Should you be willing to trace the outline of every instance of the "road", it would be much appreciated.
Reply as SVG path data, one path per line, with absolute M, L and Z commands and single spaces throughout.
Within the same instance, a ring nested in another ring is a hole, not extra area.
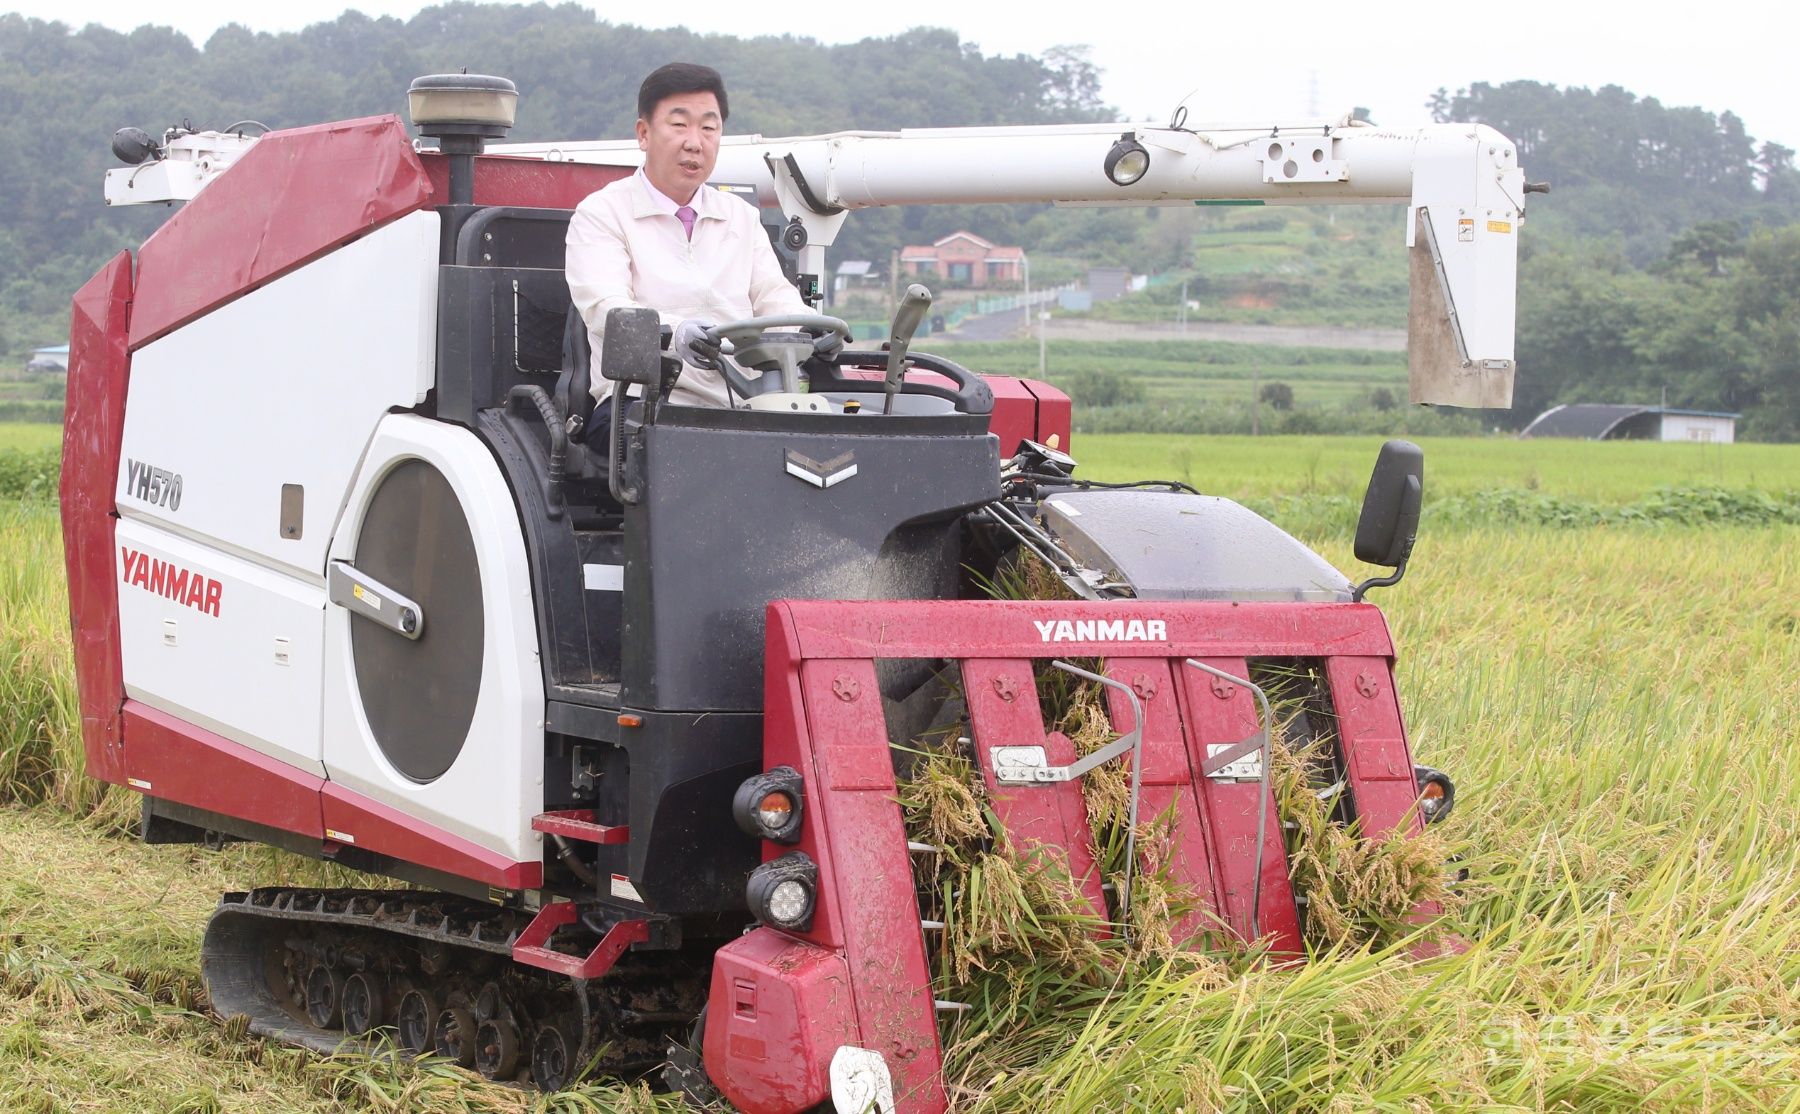
M 1405 351 L 1406 330 L 1318 326 L 1296 326 L 1209 322 L 1188 322 L 1185 331 L 1173 323 L 1118 322 L 1080 318 L 1059 318 L 1053 314 L 1048 329 L 1049 340 L 1174 340 L 1221 341 L 1283 347 L 1324 347 L 1392 351 Z M 1022 309 L 968 318 L 957 328 L 938 335 L 945 341 L 994 341 L 1026 338 Z

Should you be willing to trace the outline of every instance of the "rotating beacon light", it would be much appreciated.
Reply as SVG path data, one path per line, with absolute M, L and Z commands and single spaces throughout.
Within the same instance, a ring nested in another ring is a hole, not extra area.
M 422 136 L 438 139 L 440 153 L 450 157 L 450 204 L 473 204 L 473 157 L 481 153 L 487 139 L 503 138 L 514 125 L 518 96 L 515 84 L 504 77 L 462 73 L 420 76 L 411 83 L 408 92 L 408 114 Z

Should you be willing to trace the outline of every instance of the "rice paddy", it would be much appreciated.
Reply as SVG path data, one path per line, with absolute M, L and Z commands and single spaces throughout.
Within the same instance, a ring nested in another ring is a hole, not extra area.
M 1691 524 L 1669 519 L 1563 525 L 1432 513 L 1498 488 L 1604 507 L 1636 506 L 1667 484 L 1780 498 L 1800 487 L 1800 449 L 1765 446 L 1525 445 L 1471 440 L 1428 444 L 1427 515 L 1412 569 L 1401 584 L 1378 594 L 1401 650 L 1399 685 L 1415 756 L 1457 779 L 1457 804 L 1441 849 L 1470 873 L 1443 925 L 1469 945 L 1463 953 L 1416 961 L 1404 933 L 1348 932 L 1315 941 L 1311 963 L 1284 967 L 1239 954 L 1099 956 L 1031 970 L 997 960 L 945 974 L 995 988 L 985 1007 L 945 1026 L 947 1077 L 957 1111 L 1800 1110 L 1800 529 L 1778 517 Z M 135 801 L 82 778 L 55 509 L 42 502 L 0 508 L 0 1022 L 0 1109 L 27 1111 L 476 1111 L 677 1109 L 642 1089 L 597 1084 L 548 1098 L 500 1088 L 444 1065 L 371 1057 L 320 1058 L 244 1037 L 207 1016 L 195 957 L 205 917 L 222 889 L 309 878 L 316 867 L 258 848 L 143 847 L 124 836 Z M 1365 479 L 1376 439 L 1091 439 L 1074 446 L 1096 477 L 1166 476 L 1185 458 L 1203 489 L 1273 502 L 1297 496 L 1353 500 Z M 1355 569 L 1341 521 L 1325 515 L 1298 530 L 1340 568 Z M 944 840 L 991 838 L 950 814 Z M 991 938 L 1011 922 L 968 923 Z M 1038 916 L 1055 918 L 1055 897 L 1039 897 Z

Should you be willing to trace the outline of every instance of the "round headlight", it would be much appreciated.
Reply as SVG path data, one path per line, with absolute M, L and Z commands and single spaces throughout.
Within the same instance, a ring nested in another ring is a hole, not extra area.
M 770 893 L 767 903 L 767 913 L 770 920 L 784 927 L 799 923 L 806 915 L 812 905 L 812 896 L 805 884 L 796 879 L 788 879 L 778 883 Z
M 746 888 L 747 904 L 763 924 L 790 931 L 803 931 L 810 929 L 817 902 L 818 867 L 805 853 L 792 852 L 764 863 L 751 873 Z
M 1122 187 L 1132 185 L 1144 176 L 1149 166 L 1149 152 L 1136 139 L 1133 133 L 1127 132 L 1111 147 L 1104 161 L 1104 172 L 1111 181 Z

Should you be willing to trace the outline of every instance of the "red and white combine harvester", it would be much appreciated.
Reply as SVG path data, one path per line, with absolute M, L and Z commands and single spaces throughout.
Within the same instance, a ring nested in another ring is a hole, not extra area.
M 612 411 L 610 450 L 595 451 L 586 331 L 570 314 L 562 245 L 573 206 L 632 167 L 636 148 L 574 144 L 483 150 L 512 123 L 510 84 L 453 77 L 416 82 L 410 107 L 425 144 L 392 115 L 246 136 L 122 133 L 108 203 L 183 202 L 136 253 L 120 253 L 76 294 L 61 492 L 84 741 L 90 774 L 140 792 L 145 841 L 255 840 L 411 884 L 409 888 L 228 893 L 206 931 L 203 970 L 215 1009 L 275 1038 L 325 1049 L 381 1028 L 499 1078 L 559 1088 L 584 1069 L 651 1071 L 759 1114 L 838 1106 L 921 1113 L 944 1108 L 938 1016 L 913 864 L 890 744 L 953 721 L 1012 839 L 1060 849 L 1096 914 L 1117 921 L 1123 897 L 1096 877 L 1079 779 L 1098 762 L 1128 762 L 1135 807 L 1172 818 L 1174 880 L 1197 897 L 1191 936 L 1215 926 L 1298 953 L 1304 930 L 1267 781 L 1268 712 L 1254 678 L 1269 662 L 1303 670 L 1325 715 L 1340 818 L 1373 838 L 1441 811 L 1439 781 L 1425 810 L 1396 695 L 1390 633 L 1362 590 L 1398 578 L 1417 523 L 1421 465 L 1415 447 L 1391 442 L 1375 469 L 1355 552 L 1395 574 L 1358 585 L 1248 509 L 1169 484 L 1090 485 L 1073 468 L 1068 397 L 1042 382 L 985 376 L 909 348 L 924 292 L 907 299 L 888 341 L 821 362 L 775 326 L 844 327 L 829 317 L 727 323 L 736 407 L 698 410 L 666 401 L 678 370 L 649 311 L 615 311 L 601 371 L 643 391 L 643 404 Z M 824 251 L 850 208 L 923 202 L 1407 204 L 1414 296 L 1410 360 L 1415 402 L 1489 406 L 1510 401 L 1515 251 L 1526 187 L 1511 142 L 1484 126 L 1381 130 L 1348 120 L 1247 127 L 1102 126 L 960 129 L 726 141 L 717 177 L 757 192 L 803 293 L 816 292 Z M 1119 740 L 1084 759 L 1042 721 L 1034 669 L 1097 658 Z M 978 585 L 1022 548 L 1056 572 L 1074 599 L 994 601 Z

